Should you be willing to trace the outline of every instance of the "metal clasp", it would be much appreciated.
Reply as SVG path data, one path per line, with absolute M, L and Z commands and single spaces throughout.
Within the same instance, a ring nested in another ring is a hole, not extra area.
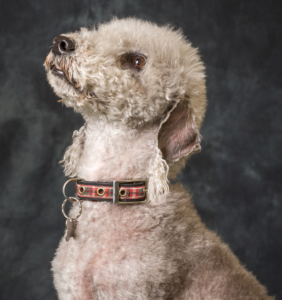
M 65 198 L 71 202 L 76 202 L 76 199 L 75 201 L 73 200 L 70 199 L 75 197 L 68 197 L 66 194 L 66 193 L 65 189 L 68 183 L 73 181 L 77 181 L 76 182 L 80 180 L 84 180 L 81 178 L 72 178 L 68 180 L 67 180 L 63 186 L 63 187 L 62 191 Z
M 78 199 L 74 197 L 71 197 L 68 199 L 67 198 L 63 201 L 62 206 L 62 212 L 66 219 L 68 219 L 72 221 L 74 221 L 78 219 L 81 216 L 82 212 L 82 207 L 81 203 Z M 73 202 L 77 202 L 79 206 L 79 211 L 78 215 L 74 218 L 72 218 L 67 215 L 66 214 L 64 209 L 65 207 L 65 205 L 68 200 L 70 201 Z M 72 200 L 69 199 L 71 198 Z
M 121 180 L 119 181 L 113 181 L 113 204 L 139 204 L 148 202 L 148 193 L 147 195 L 148 189 L 148 180 Z M 145 182 L 145 186 L 144 193 L 145 199 L 142 201 L 133 201 L 121 202 L 119 201 L 120 197 L 119 188 L 121 183 L 135 183 L 138 182 Z
M 82 213 L 82 208 L 81 201 L 75 197 L 67 197 L 65 189 L 66 187 L 69 182 L 73 181 L 84 180 L 81 178 L 73 178 L 68 180 L 67 180 L 63 186 L 63 194 L 65 198 L 65 199 L 62 204 L 62 212 L 66 219 L 73 221 L 77 220 L 81 215 Z M 70 217 L 66 215 L 64 208 L 67 201 L 73 202 L 77 202 L 79 206 L 79 211 L 78 215 L 74 218 L 70 218 Z

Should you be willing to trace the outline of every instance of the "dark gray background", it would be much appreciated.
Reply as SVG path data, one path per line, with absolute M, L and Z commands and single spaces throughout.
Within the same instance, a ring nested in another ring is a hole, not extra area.
M 180 178 L 193 194 L 196 206 L 204 222 L 227 242 L 240 259 L 268 289 L 271 294 L 282 300 L 282 201 L 281 197 L 282 145 L 281 99 L 282 93 L 282 1 L 242 0 L 208 0 L 173 1 L 167 0 L 140 0 L 136 1 L 122 0 L 105 1 L 69 0 L 46 0 L 42 1 L 28 0 L 1 0 L 0 5 L 0 150 L 0 214 L 1 268 L 0 291 L 1 299 L 56 299 L 50 271 L 50 263 L 64 229 L 64 220 L 60 208 L 62 200 L 61 188 L 65 180 L 62 170 L 58 163 L 71 140 L 72 132 L 83 124 L 82 118 L 70 109 L 62 108 L 47 83 L 42 65 L 53 39 L 56 35 L 111 19 L 114 14 L 119 17 L 134 16 L 162 24 L 169 23 L 182 28 L 187 36 L 200 51 L 207 68 L 207 91 L 209 103 L 206 118 L 201 131 L 203 136 L 202 153 L 193 156 Z

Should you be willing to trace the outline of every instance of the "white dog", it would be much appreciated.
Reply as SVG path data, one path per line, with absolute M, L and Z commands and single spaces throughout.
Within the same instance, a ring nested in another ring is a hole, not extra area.
M 61 300 L 128 299 L 220 299 L 224 300 L 237 299 L 251 300 L 268 299 L 267 292 L 243 266 L 216 234 L 206 229 L 196 212 L 187 191 L 180 185 L 168 186 L 168 178 L 174 177 L 184 164 L 187 157 L 193 153 L 200 151 L 200 138 L 199 131 L 206 109 L 206 96 L 204 67 L 196 50 L 186 41 L 181 32 L 135 19 L 114 20 L 109 23 L 100 25 L 98 29 L 88 30 L 84 28 L 77 32 L 55 37 L 53 47 L 45 62 L 48 80 L 57 95 L 62 98 L 63 103 L 81 113 L 86 123 L 79 131 L 75 131 L 72 145 L 67 150 L 63 159 L 66 175 L 84 179 L 77 182 L 77 195 L 68 222 L 67 240 L 62 239 L 52 264 L 56 289 Z M 83 212 L 75 223 L 74 219 L 80 215 L 80 206 Z M 132 182 L 119 182 L 125 180 Z

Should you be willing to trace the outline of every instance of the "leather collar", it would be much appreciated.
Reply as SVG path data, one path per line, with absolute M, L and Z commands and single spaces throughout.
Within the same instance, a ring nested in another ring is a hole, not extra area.
M 138 204 L 142 203 L 147 202 L 148 180 L 142 180 L 138 181 L 134 180 L 131 181 L 127 180 L 122 181 L 102 182 L 94 182 L 90 181 L 78 180 L 76 183 L 76 196 L 79 200 L 100 201 L 104 201 L 111 202 L 115 204 Z

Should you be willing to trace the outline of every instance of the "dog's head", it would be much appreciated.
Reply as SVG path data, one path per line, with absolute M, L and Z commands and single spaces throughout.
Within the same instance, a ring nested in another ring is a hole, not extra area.
M 200 150 L 200 137 L 198 132 L 204 116 L 206 105 L 206 97 L 204 67 L 196 50 L 185 39 L 180 31 L 175 31 L 168 26 L 160 27 L 151 23 L 134 19 L 114 19 L 109 23 L 104 24 L 90 30 L 83 28 L 78 32 L 66 34 L 56 37 L 53 42 L 53 47 L 46 59 L 45 64 L 48 79 L 56 94 L 62 99 L 66 106 L 70 106 L 81 113 L 85 119 L 96 117 L 106 117 L 108 121 L 122 122 L 127 126 L 138 129 L 152 125 L 159 126 L 158 141 L 159 147 L 166 162 L 171 163 Z

